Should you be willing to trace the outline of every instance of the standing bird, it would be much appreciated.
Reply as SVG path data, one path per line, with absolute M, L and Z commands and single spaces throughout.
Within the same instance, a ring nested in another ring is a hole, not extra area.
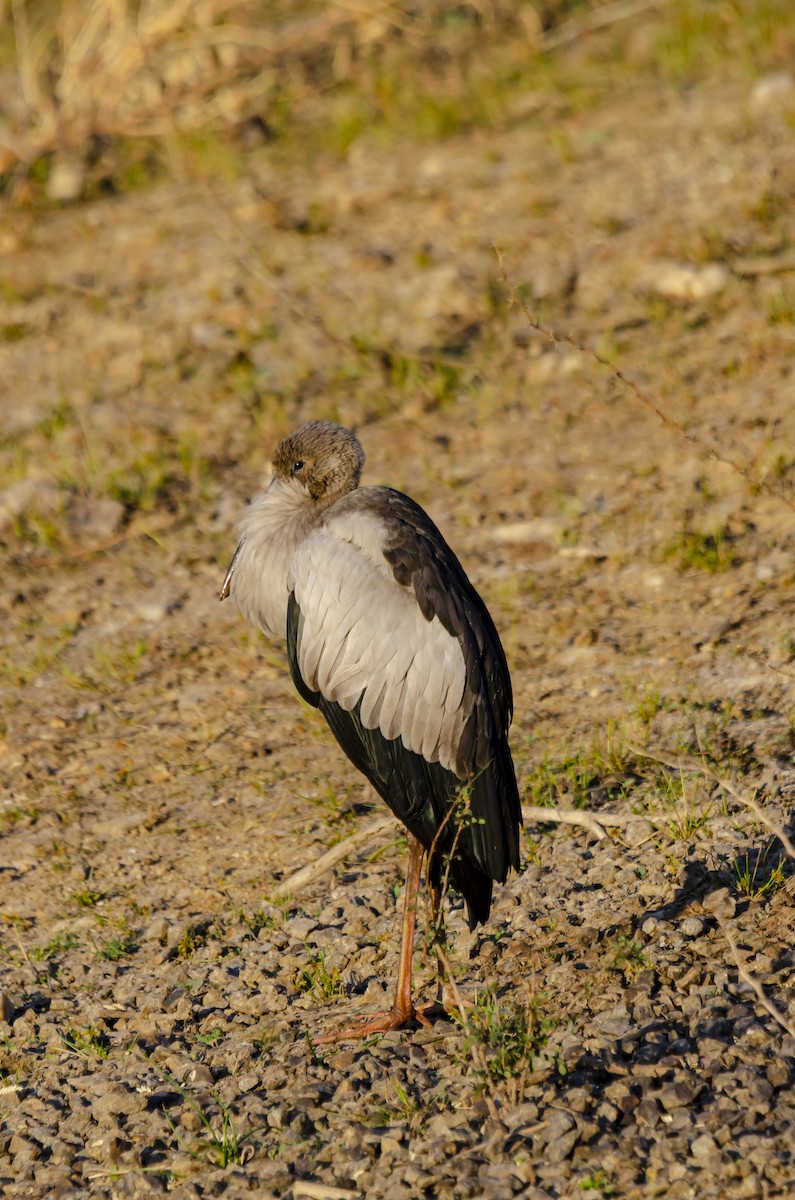
M 280 441 L 273 455 L 273 481 L 242 515 L 239 543 L 223 583 L 219 599 L 232 595 L 243 616 L 270 637 L 286 636 L 290 674 L 300 695 L 322 713 L 340 746 L 410 832 L 397 991 L 392 1010 L 369 1015 L 324 1041 L 398 1029 L 423 1013 L 411 1001 L 411 971 L 417 899 L 423 855 L 435 910 L 448 879 L 466 900 L 470 929 L 488 919 L 494 881 L 504 882 L 510 868 L 518 868 L 521 809 L 507 735 L 513 711 L 511 683 L 504 653 L 491 617 L 444 538 L 425 512 L 407 496 L 384 486 L 359 486 L 365 455 L 355 434 L 335 424 L 317 419 Z

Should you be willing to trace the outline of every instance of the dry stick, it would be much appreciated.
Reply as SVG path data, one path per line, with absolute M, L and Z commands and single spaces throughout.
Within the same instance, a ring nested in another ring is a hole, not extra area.
M 633 814 L 628 817 L 601 814 L 598 818 L 592 814 L 582 810 L 551 808 L 540 806 L 522 806 L 522 813 L 524 818 L 529 821 L 560 823 L 583 827 L 600 840 L 607 836 L 605 826 L 620 826 L 635 818 Z
M 766 994 L 760 982 L 748 970 L 739 953 L 738 947 L 728 926 L 724 920 L 716 914 L 716 920 L 726 941 L 740 978 L 753 990 L 759 1004 L 788 1035 L 795 1039 L 795 1027 L 772 1003 Z
M 17 928 L 14 926 L 13 931 L 18 948 L 21 953 L 26 964 L 32 973 L 35 983 L 40 986 L 47 982 L 48 978 L 47 973 L 38 971 L 31 961 L 23 945 Z
M 543 325 L 534 317 L 525 303 L 519 299 L 507 275 L 502 252 L 495 245 L 494 249 L 499 265 L 499 276 L 508 291 L 511 307 L 516 307 L 521 311 L 529 325 L 554 345 L 565 344 L 580 353 L 589 357 L 608 370 L 626 388 L 630 390 L 641 404 L 652 412 L 663 425 L 675 431 L 681 438 L 723 465 L 727 466 L 754 488 L 763 491 L 786 505 L 791 511 L 795 512 L 795 503 L 771 486 L 765 478 L 755 478 L 747 468 L 695 434 L 687 430 L 683 424 L 661 409 L 658 404 L 642 391 L 639 386 L 599 352 L 585 345 L 569 334 L 561 334 Z
M 586 34 L 634 16 L 649 9 L 662 6 L 667 0 L 617 0 L 591 12 L 583 17 L 575 18 L 565 22 L 556 29 L 550 31 L 542 36 L 541 47 L 545 52 L 569 43 Z
M 341 860 L 354 850 L 391 829 L 393 825 L 393 817 L 382 817 L 332 847 L 313 863 L 308 864 L 280 883 L 272 894 L 274 899 L 280 899 L 294 895 L 301 888 L 305 887 L 330 870 Z
M 795 846 L 780 823 L 774 821 L 756 801 L 751 796 L 743 794 L 732 781 L 725 778 L 707 767 L 701 767 L 705 774 L 742 804 L 751 810 L 754 814 L 781 842 L 788 856 L 795 861 Z
M 699 759 L 685 758 L 673 759 L 661 754 L 650 751 L 641 747 L 629 744 L 627 748 L 639 757 L 654 761 L 673 770 L 689 770 L 693 772 L 700 772 L 711 779 L 753 813 L 766 828 L 780 840 L 788 856 L 795 860 L 795 846 L 781 824 L 773 819 L 752 797 L 741 792 L 732 781 L 714 771 L 705 763 Z
M 295 894 L 335 867 L 340 861 L 359 848 L 393 828 L 394 818 L 382 817 L 333 846 L 314 862 L 306 865 L 278 884 L 277 888 L 271 893 L 274 899 L 282 899 Z M 625 817 L 612 814 L 601 814 L 598 818 L 586 811 L 536 806 L 522 806 L 524 820 L 566 824 L 583 827 L 600 839 L 607 836 L 606 827 L 619 827 L 636 818 L 635 814 Z M 442 891 L 446 890 L 448 867 L 443 884 Z
M 293 1186 L 293 1195 L 295 1199 L 304 1198 L 308 1200 L 346 1200 L 360 1196 L 359 1192 L 349 1189 L 317 1183 L 313 1181 L 299 1180 Z

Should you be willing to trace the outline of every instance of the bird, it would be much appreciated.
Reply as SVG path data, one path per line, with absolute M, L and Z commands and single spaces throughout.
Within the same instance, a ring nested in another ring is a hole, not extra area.
M 519 867 L 520 798 L 508 738 L 513 712 L 511 680 L 505 654 L 492 618 L 459 561 L 428 514 L 407 495 L 386 486 L 360 485 L 366 455 L 355 433 L 327 420 L 312 420 L 281 440 L 273 451 L 271 484 L 241 515 L 238 542 L 218 598 L 232 597 L 244 619 L 271 639 L 286 639 L 289 671 L 298 694 L 321 713 L 343 751 L 406 828 L 408 852 L 399 962 L 393 1007 L 365 1015 L 315 1043 L 385 1033 L 428 1018 L 412 997 L 412 957 L 423 859 L 434 915 L 449 884 L 463 896 L 471 930 L 489 918 L 494 884 Z

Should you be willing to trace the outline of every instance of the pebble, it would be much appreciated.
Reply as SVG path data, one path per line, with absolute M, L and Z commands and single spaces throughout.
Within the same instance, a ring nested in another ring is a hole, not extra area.
M 691 301 L 704 300 L 714 297 L 724 290 L 731 278 L 729 270 L 721 264 L 713 263 L 702 266 L 670 262 L 659 262 L 646 267 L 638 279 L 637 285 L 641 290 L 657 294 L 672 299 L 679 299 Z
M 708 1159 L 716 1156 L 718 1152 L 718 1147 L 713 1137 L 706 1133 L 699 1136 L 693 1140 L 690 1146 L 690 1152 L 692 1156 L 698 1160 Z
M 682 933 L 689 938 L 693 938 L 701 936 L 704 931 L 704 923 L 702 918 L 691 916 L 684 919 L 681 923 L 679 927 Z
M 51 165 L 47 182 L 47 192 L 50 199 L 62 203 L 72 202 L 79 198 L 85 184 L 85 169 L 82 163 L 77 159 L 61 157 L 56 157 Z
M 758 116 L 773 109 L 783 109 L 795 104 L 795 78 L 788 70 L 779 70 L 764 75 L 756 81 L 751 91 L 750 100 L 751 111 Z
M 641 846 L 649 839 L 653 832 L 649 822 L 640 818 L 631 818 L 624 827 L 622 835 L 623 839 L 627 846 L 634 848 Z
M 46 516 L 55 513 L 61 504 L 61 493 L 55 484 L 45 479 L 24 479 L 7 487 L 0 492 L 0 532 L 9 528 L 22 516 L 34 513 Z
M 82 541 L 106 539 L 112 537 L 120 528 L 127 512 L 123 503 L 109 496 L 75 496 L 70 501 L 65 512 L 65 524 L 70 537 Z
M 723 887 L 707 894 L 703 900 L 702 905 L 705 911 L 724 920 L 731 920 L 736 914 L 736 901 L 727 887 Z

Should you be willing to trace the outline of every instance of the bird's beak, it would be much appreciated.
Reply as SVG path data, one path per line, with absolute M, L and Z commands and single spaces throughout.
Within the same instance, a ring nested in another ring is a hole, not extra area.
M 242 542 L 237 548 L 225 576 L 219 596 L 219 601 L 222 601 L 228 597 L 230 593 L 232 579 L 236 563 L 242 547 Z

